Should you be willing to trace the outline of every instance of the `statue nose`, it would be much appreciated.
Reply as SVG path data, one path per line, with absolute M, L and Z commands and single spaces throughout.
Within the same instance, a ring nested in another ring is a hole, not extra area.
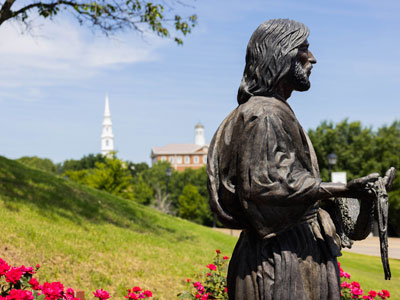
M 317 62 L 317 61 L 313 55 L 311 51 L 308 51 L 308 61 L 312 64 L 318 63 Z

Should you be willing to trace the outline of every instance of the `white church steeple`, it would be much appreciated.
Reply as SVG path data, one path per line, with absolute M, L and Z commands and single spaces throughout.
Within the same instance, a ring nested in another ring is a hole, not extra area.
M 199 122 L 195 127 L 195 144 L 201 146 L 205 145 L 206 144 L 205 139 L 204 130 L 204 126 Z
M 114 151 L 114 136 L 112 130 L 112 124 L 110 111 L 109 106 L 109 101 L 108 94 L 106 94 L 105 103 L 104 119 L 102 124 L 103 130 L 102 128 L 101 143 L 101 154 L 106 155 L 113 151 Z

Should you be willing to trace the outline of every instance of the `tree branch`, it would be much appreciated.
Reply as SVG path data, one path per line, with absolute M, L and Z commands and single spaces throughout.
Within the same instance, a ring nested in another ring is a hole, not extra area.
M 142 23 L 147 24 L 159 37 L 169 37 L 170 33 L 165 23 L 173 24 L 175 31 L 185 35 L 191 31 L 191 27 L 194 27 L 197 19 L 198 18 L 194 15 L 184 19 L 176 14 L 173 18 L 165 18 L 164 7 L 163 5 L 141 0 L 111 0 L 113 1 L 101 0 L 94 1 L 86 0 L 82 1 L 72 0 L 50 0 L 46 3 L 38 0 L 14 11 L 11 10 L 11 6 L 17 0 L 6 0 L 0 11 L 0 24 L 9 19 L 15 18 L 27 25 L 27 18 L 31 15 L 31 10 L 36 9 L 39 15 L 45 18 L 52 18 L 59 13 L 61 8 L 64 8 L 74 15 L 80 24 L 87 22 L 94 28 L 100 29 L 103 33 L 107 35 L 112 32 L 129 28 L 142 33 L 141 28 L 137 26 Z M 182 40 L 175 36 L 174 39 L 178 44 L 182 44 Z
M 15 1 L 16 0 L 6 0 L 3 4 L 0 10 L 0 25 L 5 21 L 10 18 L 12 17 L 12 13 L 11 8 Z

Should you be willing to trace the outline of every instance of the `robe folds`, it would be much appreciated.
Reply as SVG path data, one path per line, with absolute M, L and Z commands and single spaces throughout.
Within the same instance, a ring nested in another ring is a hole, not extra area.
M 225 226 L 243 230 L 232 256 L 228 272 L 228 289 L 229 299 L 264 300 L 274 299 L 278 300 L 293 299 L 340 299 L 340 280 L 336 257 L 340 255 L 340 243 L 333 223 L 328 213 L 318 207 L 318 194 L 321 184 L 316 156 L 312 144 L 287 102 L 275 98 L 255 96 L 237 107 L 222 123 L 215 134 L 209 148 L 207 171 L 211 208 Z

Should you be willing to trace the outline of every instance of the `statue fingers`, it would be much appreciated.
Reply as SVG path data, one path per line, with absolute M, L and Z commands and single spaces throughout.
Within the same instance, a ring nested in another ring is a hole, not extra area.
M 390 191 L 394 180 L 395 178 L 396 169 L 393 167 L 392 167 L 387 170 L 387 171 L 384 178 L 383 177 L 385 187 L 387 191 Z

